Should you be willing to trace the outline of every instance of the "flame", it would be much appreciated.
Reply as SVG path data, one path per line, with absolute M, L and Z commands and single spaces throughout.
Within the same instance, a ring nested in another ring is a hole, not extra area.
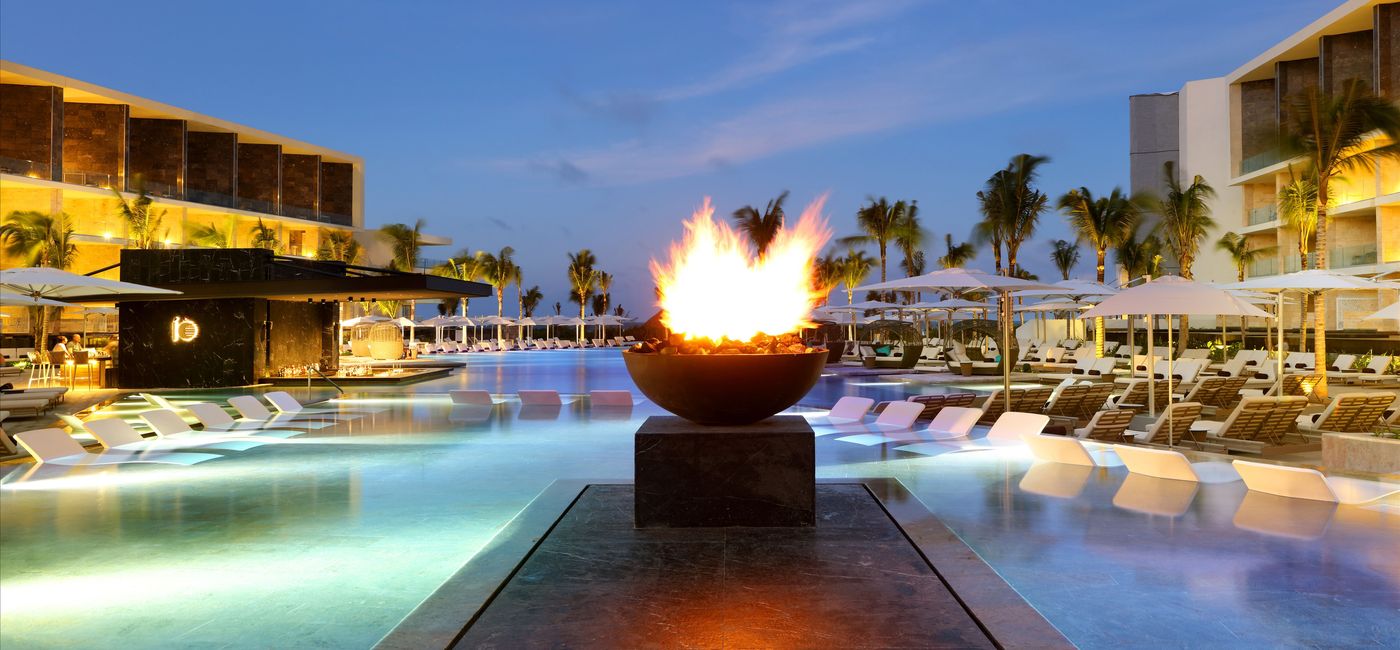
M 683 334 L 687 339 L 702 338 L 746 341 L 760 333 L 772 336 L 793 332 L 809 324 L 806 318 L 821 296 L 814 290 L 812 265 L 816 255 L 831 237 L 831 231 L 821 213 L 826 198 L 825 194 L 809 204 L 793 228 L 789 223 L 778 233 L 761 259 L 755 259 L 745 238 L 726 223 L 715 221 L 709 197 L 686 224 L 683 242 L 671 245 L 669 265 L 652 260 L 650 266 L 659 291 L 664 324 L 673 332 Z

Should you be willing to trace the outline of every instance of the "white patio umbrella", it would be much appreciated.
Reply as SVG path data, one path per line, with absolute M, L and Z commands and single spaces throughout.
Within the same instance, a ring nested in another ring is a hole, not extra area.
M 1145 315 L 1148 319 L 1148 333 L 1147 358 L 1150 359 L 1153 348 L 1152 321 L 1155 316 L 1168 315 L 1168 335 L 1167 376 L 1169 382 L 1173 375 L 1171 316 L 1187 314 L 1250 316 L 1268 318 L 1268 314 L 1217 286 L 1193 281 L 1176 276 L 1163 276 L 1108 297 L 1083 313 L 1082 317 L 1107 317 L 1121 315 Z M 1148 373 L 1149 389 L 1148 398 L 1149 414 L 1155 417 L 1155 375 L 1149 366 Z
M 516 325 L 522 329 L 518 334 L 519 337 L 523 338 L 524 331 L 523 327 L 530 327 L 532 328 L 538 324 L 532 317 L 527 316 L 521 318 L 516 321 Z
M 858 290 L 955 291 L 985 290 L 998 292 L 999 300 L 999 326 L 1001 330 L 1001 339 L 998 344 L 1003 360 L 1003 391 L 1009 412 L 1011 399 L 1010 382 L 1010 368 L 1013 361 L 1010 357 L 1011 316 L 1013 312 L 1011 292 L 1020 290 L 1041 289 L 1053 289 L 1051 285 L 1038 282 L 997 275 L 973 269 L 949 268 L 922 275 L 894 280 L 856 288 Z
M 1077 303 L 1083 303 L 1092 298 L 1114 295 L 1121 290 L 1095 281 L 1072 279 L 1056 282 L 1053 289 L 1034 290 L 1022 291 L 1014 294 L 1018 297 L 1042 296 L 1046 297 L 1059 296 Z M 1101 323 L 1096 320 L 1095 327 L 1095 351 L 1097 357 L 1102 355 L 1102 342 Z
M 41 299 L 54 299 L 145 294 L 178 294 L 182 292 L 84 275 L 47 267 L 27 267 L 0 270 L 0 295 L 8 293 L 14 296 L 24 296 L 34 302 L 26 303 L 34 306 Z M 47 347 L 43 340 L 47 335 L 47 310 L 40 310 L 40 341 L 36 341 L 36 350 L 42 359 L 47 359 Z
M 507 317 L 493 315 L 489 315 L 475 320 L 478 322 L 490 326 L 495 326 L 497 329 L 497 339 L 499 342 L 502 338 L 502 326 L 507 326 L 515 324 L 515 321 Z
M 1336 289 L 1355 289 L 1368 290 L 1400 288 L 1400 283 L 1373 280 L 1325 269 L 1311 269 L 1281 275 L 1252 278 L 1241 282 L 1225 285 L 1228 289 L 1256 291 L 1275 294 L 1278 338 L 1276 345 L 1278 393 L 1282 395 L 1281 385 L 1283 381 L 1283 321 L 1282 317 L 1283 295 L 1286 291 L 1317 292 Z M 1325 368 L 1327 360 L 1323 359 L 1316 365 L 1320 368 Z M 1324 372 L 1322 382 L 1327 381 Z
M 60 301 L 47 298 L 23 296 L 4 292 L 0 292 L 0 306 L 15 306 L 32 307 L 36 306 L 59 307 L 78 307 L 79 305 Z
M 354 327 L 361 324 L 371 324 L 381 322 L 386 322 L 390 320 L 386 317 L 379 315 L 367 315 L 363 316 L 347 319 L 340 322 L 340 326 L 344 328 Z
M 1400 302 L 1396 302 L 1366 317 L 1365 320 L 1380 319 L 1400 320 Z

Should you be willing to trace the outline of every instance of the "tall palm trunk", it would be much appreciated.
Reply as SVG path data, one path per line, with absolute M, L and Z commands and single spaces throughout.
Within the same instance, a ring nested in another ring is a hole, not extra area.
M 499 320 L 503 315 L 503 292 L 504 286 L 498 286 L 496 290 L 498 311 L 497 315 Z M 502 338 L 502 326 L 498 319 L 496 326 L 498 344 Z
M 881 283 L 885 282 L 887 279 L 887 243 L 883 240 L 879 240 L 879 250 L 881 274 Z
M 1316 268 L 1325 270 L 1330 266 L 1327 246 L 1328 226 L 1328 210 L 1326 198 L 1329 194 L 1330 176 L 1320 173 L 1318 180 L 1318 202 L 1314 249 L 1317 255 Z M 1320 295 L 1313 305 L 1314 313 L 1314 341 L 1315 367 L 1320 371 L 1326 369 L 1326 299 Z M 1313 394 L 1324 401 L 1328 395 L 1327 376 L 1325 372 L 1318 372 L 1318 382 L 1313 386 Z
M 1105 321 L 1103 317 L 1096 317 L 1094 320 L 1095 334 L 1094 340 L 1095 344 L 1095 358 L 1103 358 L 1105 347 Z M 1103 284 L 1106 278 L 1106 248 L 1098 247 L 1096 253 L 1096 277 L 1098 283 Z

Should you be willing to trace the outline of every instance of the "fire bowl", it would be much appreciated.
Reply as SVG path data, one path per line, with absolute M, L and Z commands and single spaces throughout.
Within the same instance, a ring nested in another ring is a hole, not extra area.
M 810 352 L 781 354 L 666 354 L 625 351 L 623 355 L 629 373 L 641 392 L 663 408 L 683 418 L 704 425 L 738 425 L 754 423 L 769 417 L 793 405 L 811 389 L 820 377 L 828 355 L 824 348 Z

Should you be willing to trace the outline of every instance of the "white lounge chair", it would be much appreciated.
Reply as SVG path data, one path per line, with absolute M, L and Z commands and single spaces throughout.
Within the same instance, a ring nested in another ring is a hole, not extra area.
M 1113 449 L 1130 473 L 1139 474 L 1156 478 L 1203 483 L 1226 483 L 1240 480 L 1240 476 L 1230 463 L 1222 461 L 1205 461 L 1193 463 L 1183 454 L 1172 450 L 1148 448 L 1129 445 L 1114 445 Z
M 493 406 L 498 403 L 493 398 L 489 392 L 485 390 L 450 390 L 449 395 L 452 403 L 458 405 Z
M 272 437 L 277 438 L 287 438 L 301 435 L 305 432 L 282 429 L 266 428 L 264 422 L 234 419 L 228 412 L 216 404 L 204 402 L 188 404 L 188 410 L 201 424 L 204 431 L 223 432 L 238 432 L 243 435 Z
M 125 420 L 115 417 L 85 420 L 84 426 L 104 448 L 111 450 L 136 453 L 152 451 L 171 451 L 195 448 L 240 451 L 249 448 L 240 444 L 236 441 L 226 441 L 215 439 L 209 441 L 146 439 Z
M 1027 445 L 1033 455 L 1039 460 L 1060 463 L 1093 467 L 1099 465 L 1083 444 L 1076 438 L 1057 435 L 1048 435 L 1027 432 L 1020 435 L 1021 440 Z
M 1025 445 L 1021 434 L 1040 434 L 1049 423 L 1049 417 L 1043 414 L 1012 411 L 1001 413 L 982 439 L 967 441 L 954 440 L 950 442 L 917 443 L 897 448 L 901 450 L 924 454 L 948 453 L 993 450 Z
M 145 421 L 161 440 L 192 440 L 197 443 L 208 442 L 218 442 L 225 443 L 217 448 L 241 451 L 268 444 L 269 440 L 258 441 L 243 435 L 212 432 L 207 433 L 193 429 L 185 420 L 174 411 L 165 409 L 156 409 L 140 413 L 139 416 Z
M 882 411 L 873 424 L 874 426 L 886 429 L 904 430 L 912 427 L 925 407 L 922 403 L 904 401 L 900 402 L 892 402 Z
M 294 397 L 285 391 L 271 391 L 264 394 L 264 398 L 280 413 L 291 414 L 319 415 L 324 414 L 345 416 L 348 420 L 360 415 L 379 412 L 381 409 L 345 409 L 326 407 L 307 407 Z
M 637 404 L 631 392 L 627 390 L 590 390 L 589 395 L 589 408 L 631 408 Z
M 1391 381 L 1397 379 L 1396 375 L 1385 374 L 1386 370 L 1390 364 L 1391 356 L 1375 355 L 1367 366 L 1359 371 L 1355 371 L 1348 373 L 1340 373 L 1342 380 L 1354 380 L 1360 382 L 1373 382 Z
M 874 400 L 870 398 L 851 396 L 842 396 L 825 416 L 828 421 L 837 422 L 856 422 L 861 421 L 874 405 Z
M 520 402 L 523 406 L 560 406 L 564 403 L 557 390 L 519 390 L 518 394 Z
M 29 430 L 14 435 L 14 439 L 37 463 L 70 466 L 89 466 L 131 463 L 152 463 L 190 465 L 219 458 L 218 454 L 192 453 L 135 453 L 119 451 L 114 452 L 90 453 L 66 432 L 56 428 Z
M 941 408 L 925 430 L 935 440 L 947 440 L 965 438 L 969 436 L 983 412 L 982 409 L 952 406 Z
M 1328 477 L 1314 469 L 1274 465 L 1235 459 L 1233 463 L 1249 490 L 1285 497 L 1348 504 L 1359 504 L 1373 502 L 1400 492 L 1400 484 L 1389 484 L 1343 477 Z
M 250 395 L 243 395 L 231 398 L 227 401 L 240 415 L 244 420 L 257 422 L 266 427 L 286 426 L 302 428 L 322 428 L 334 425 L 339 416 L 328 415 L 317 415 L 277 414 L 268 409 L 260 400 Z

